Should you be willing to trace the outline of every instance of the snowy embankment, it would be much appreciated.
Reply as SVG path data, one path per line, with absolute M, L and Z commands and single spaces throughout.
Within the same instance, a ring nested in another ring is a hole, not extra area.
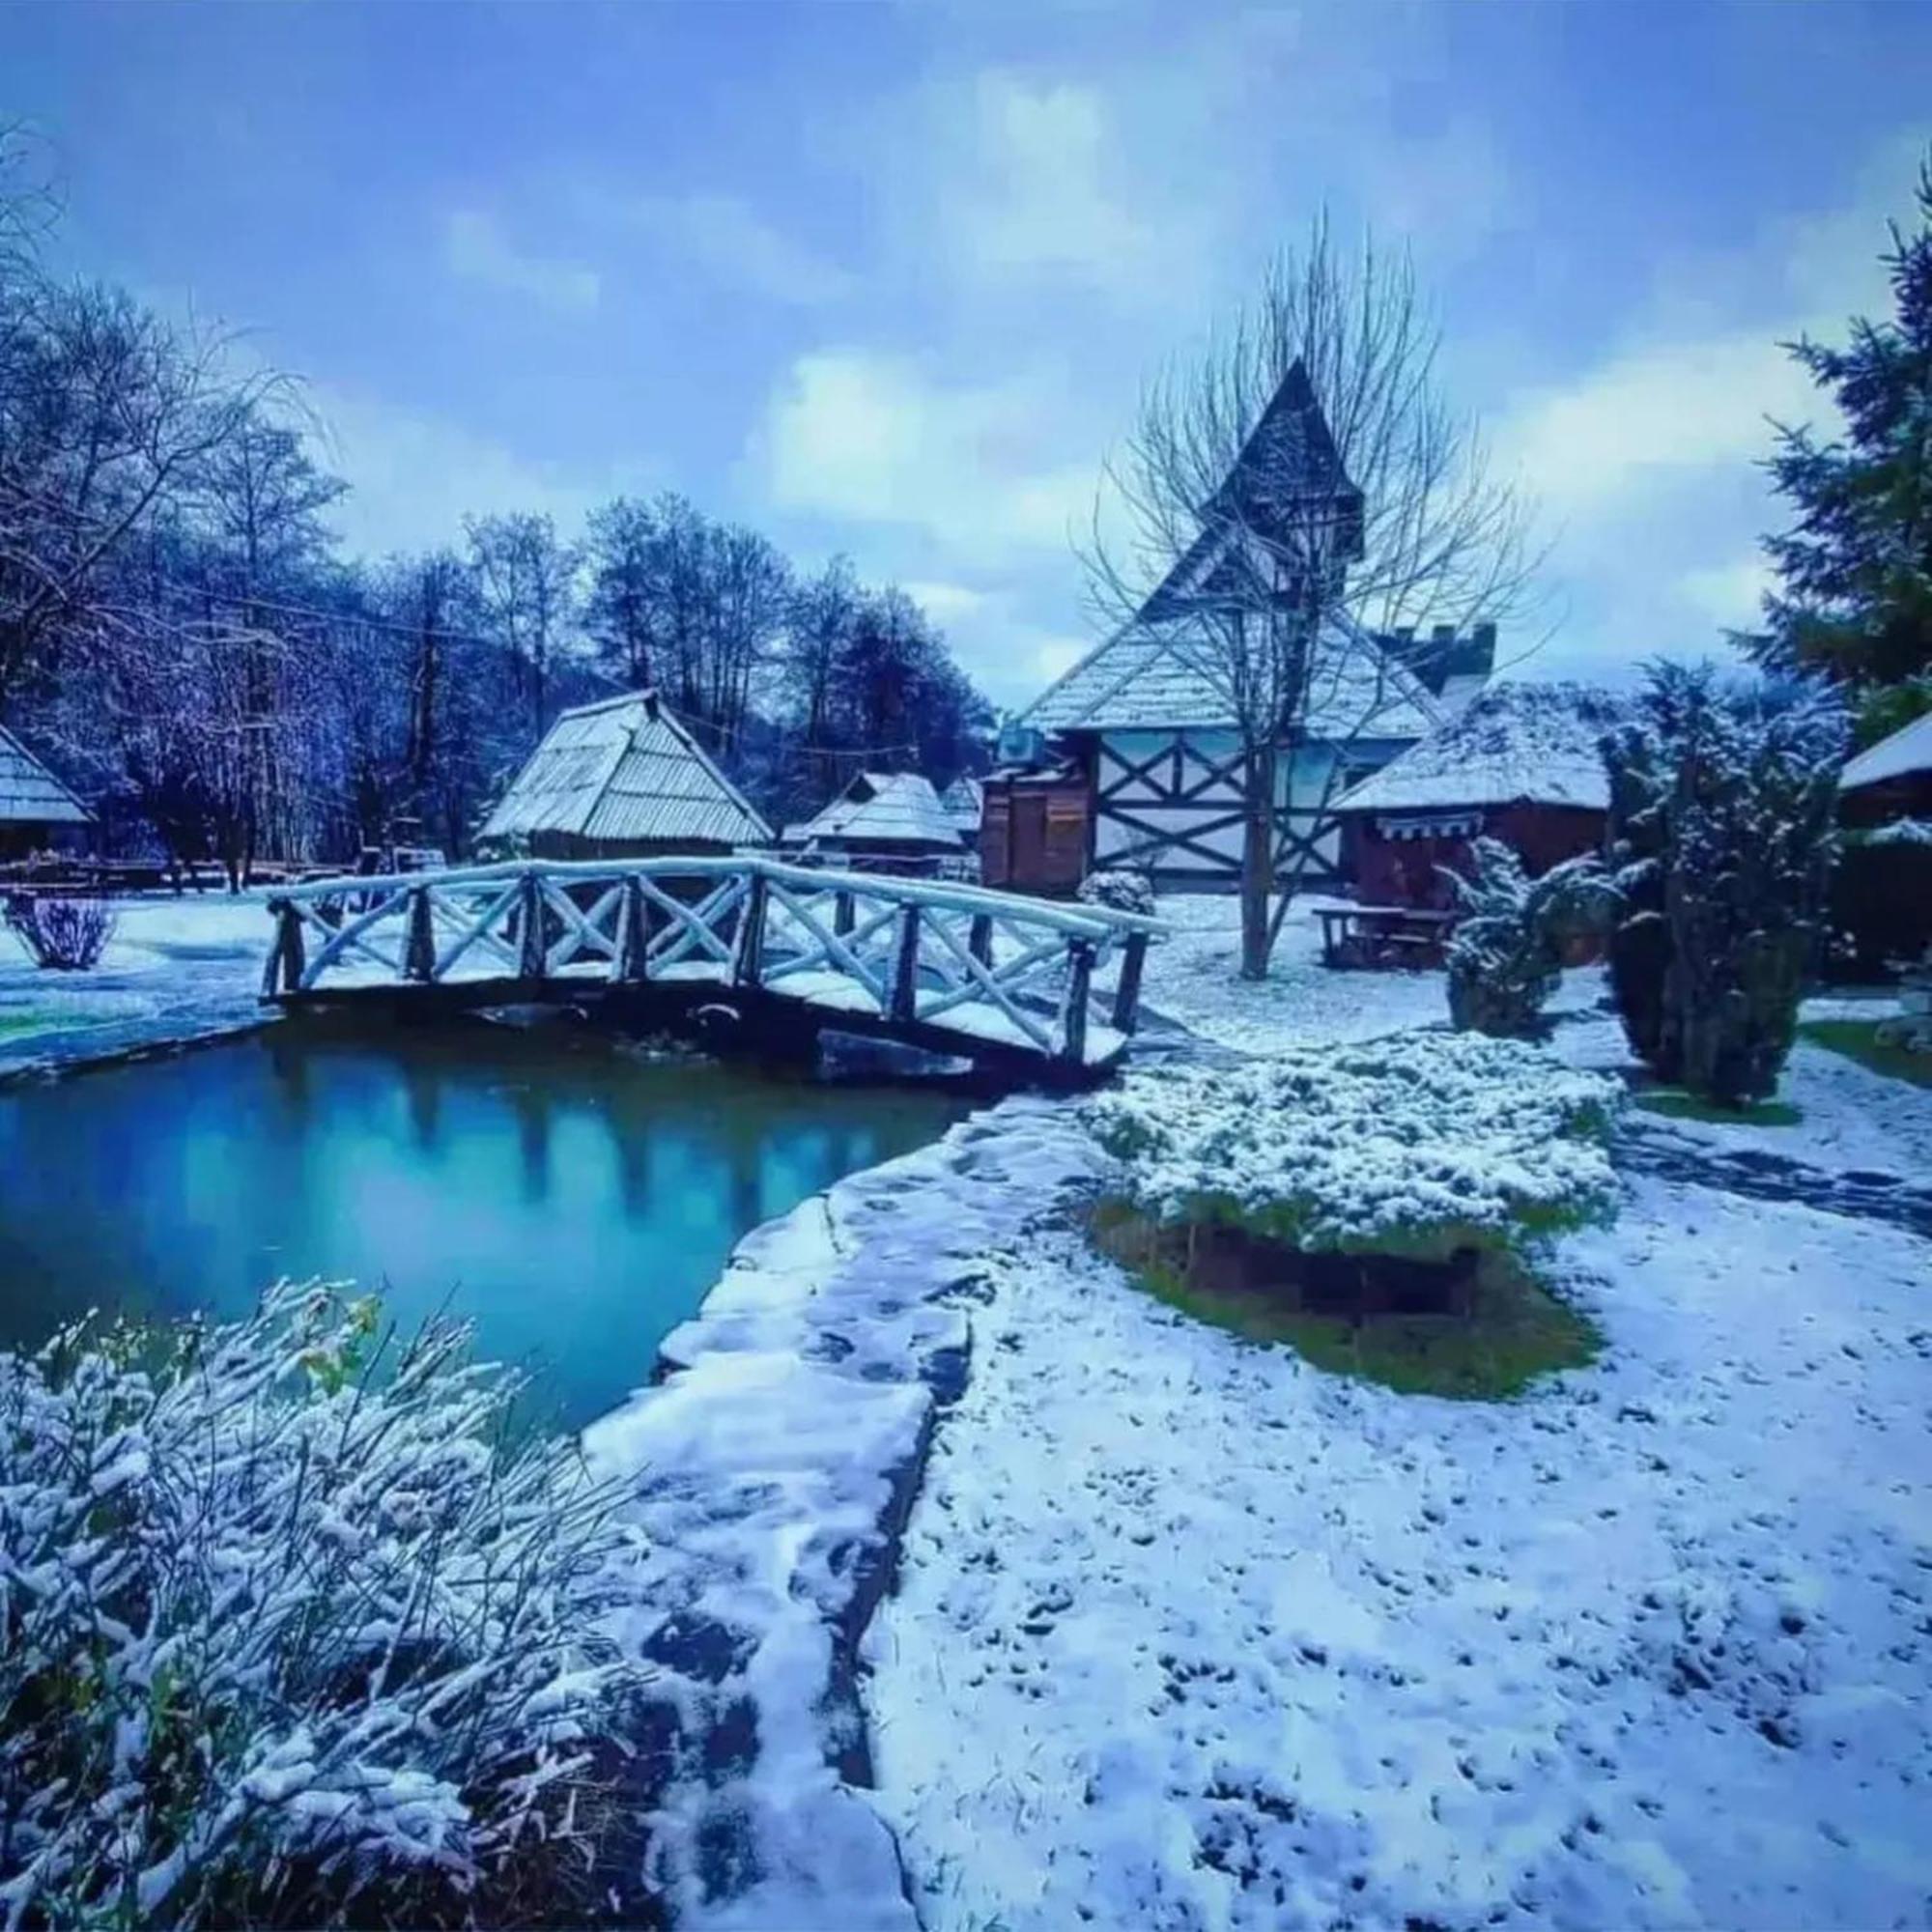
M 652 1832 L 652 1878 L 688 1926 L 784 1926 L 787 1932 L 915 1928 L 892 1836 L 858 1788 L 871 1781 L 867 1735 L 855 1686 L 856 1643 L 889 1580 L 900 1528 L 918 1486 L 936 1410 L 967 1380 L 968 1304 L 984 1293 L 983 1264 L 1093 1173 L 1098 1155 L 1064 1106 L 1016 1097 L 956 1127 L 933 1146 L 848 1179 L 746 1238 L 699 1313 L 663 1345 L 669 1378 L 585 1431 L 584 1449 L 599 1474 L 639 1478 L 630 1515 L 651 1544 L 643 1589 L 616 1631 L 627 1652 L 654 1665 L 676 1722 Z
M 0 1076 L 170 1045 L 255 1024 L 264 1016 L 256 996 L 272 928 L 261 894 L 234 895 L 213 891 L 205 895 L 162 895 L 115 902 L 116 927 L 98 967 L 77 973 L 35 968 L 17 938 L 0 929 Z
M 1878 1926 L 1922 1922 L 1932 1865 L 1925 1831 L 1932 1761 L 1924 1604 L 1932 1543 L 1928 1245 L 1895 1230 L 1641 1181 L 1616 1229 L 1568 1244 L 1571 1282 L 1608 1334 L 1606 1358 L 1510 1406 L 1455 1405 L 1337 1380 L 1164 1310 L 1068 1233 L 991 1268 L 969 1391 L 940 1429 L 895 1596 L 867 1639 L 880 1800 L 898 1832 L 927 1927 L 1577 1924 Z

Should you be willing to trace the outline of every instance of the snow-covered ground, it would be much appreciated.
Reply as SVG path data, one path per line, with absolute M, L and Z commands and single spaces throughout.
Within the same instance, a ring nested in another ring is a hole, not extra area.
M 941 1425 L 904 1548 L 900 1586 L 867 1637 L 878 1805 L 895 1829 L 928 1932 L 959 1928 L 1570 1925 L 1855 1927 L 1924 1924 L 1932 1908 L 1932 1242 L 1884 1223 L 1632 1176 L 1617 1226 L 1566 1243 L 1563 1284 L 1602 1323 L 1605 1356 L 1508 1406 L 1458 1405 L 1340 1380 L 1168 1311 L 1063 1226 L 999 1258 L 973 1321 L 972 1381 Z M 1222 1044 L 1253 1051 L 1441 1023 L 1442 978 L 1325 972 L 1312 918 L 1291 919 L 1274 977 L 1257 988 L 1234 980 L 1234 904 L 1164 901 L 1178 936 L 1150 956 L 1149 1004 Z M 1786 1076 L 1804 1122 L 1785 1129 L 1647 1121 L 1695 1151 L 1756 1148 L 1818 1167 L 1921 1176 L 1932 1142 L 1932 1095 L 1804 1044 Z M 1581 1065 L 1619 1065 L 1623 1044 L 1591 970 L 1566 976 L 1557 1047 Z
M 1445 977 L 1441 971 L 1393 972 L 1337 971 L 1322 964 L 1318 907 L 1338 902 L 1313 897 L 1295 902 L 1286 920 L 1265 980 L 1250 983 L 1239 979 L 1239 905 L 1236 895 L 1163 896 L 1157 914 L 1173 930 L 1170 937 L 1149 950 L 1143 1003 L 1151 1013 L 1177 1021 L 1201 1037 L 1239 1051 L 1264 1054 L 1286 1046 L 1370 1037 L 1413 1027 L 1448 1023 Z M 1604 990 L 1601 970 L 1593 968 L 1569 973 L 1550 1011 L 1561 1012 L 1593 1006 Z
M 115 902 L 116 929 L 97 968 L 81 973 L 37 969 L 14 934 L 0 928 L 0 1073 L 25 1065 L 119 1051 L 147 1038 L 184 1038 L 250 1022 L 259 1015 L 255 998 L 273 927 L 259 894 L 234 895 L 213 891 L 204 895 L 159 895 Z
M 976 1315 L 973 1382 L 942 1427 L 906 1545 L 902 1586 L 868 1637 L 879 1802 L 897 1830 L 926 1927 L 1524 1925 L 1874 1926 L 1923 1923 L 1932 1881 L 1932 1696 L 1925 1611 L 1932 1552 L 1932 1247 L 1893 1230 L 1643 1181 L 1614 1231 L 1571 1244 L 1576 1288 L 1607 1331 L 1606 1357 L 1514 1406 L 1473 1406 L 1399 1396 L 1320 1376 L 1286 1350 L 1250 1346 L 1164 1310 L 1066 1233 L 992 1270 L 995 1298 Z

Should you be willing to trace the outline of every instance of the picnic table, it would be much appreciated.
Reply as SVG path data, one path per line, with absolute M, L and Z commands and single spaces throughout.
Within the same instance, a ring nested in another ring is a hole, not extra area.
M 1316 915 L 1321 923 L 1323 960 L 1328 967 L 1429 967 L 1442 964 L 1448 932 L 1458 919 L 1455 912 L 1413 907 L 1340 905 L 1316 908 Z

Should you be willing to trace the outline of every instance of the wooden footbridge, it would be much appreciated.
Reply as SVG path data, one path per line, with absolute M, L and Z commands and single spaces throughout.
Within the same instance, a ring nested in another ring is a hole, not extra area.
M 323 880 L 289 888 L 269 899 L 276 929 L 264 973 L 263 997 L 286 1005 L 375 999 L 407 1005 L 591 1004 L 644 1024 L 671 1022 L 719 1006 L 756 1036 L 802 1045 L 825 1029 L 887 1038 L 1071 1085 L 1099 1077 L 1119 1059 L 1135 1028 L 1145 951 L 1157 921 L 1091 906 L 1056 904 L 1007 893 L 882 875 L 824 871 L 743 857 L 641 859 L 600 863 L 521 862 L 421 873 Z

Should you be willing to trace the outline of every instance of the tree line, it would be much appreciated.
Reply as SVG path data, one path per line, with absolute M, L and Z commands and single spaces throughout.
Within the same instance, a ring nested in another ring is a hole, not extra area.
M 605 503 L 573 534 L 537 511 L 467 518 L 460 543 L 371 560 L 346 554 L 328 521 L 349 487 L 320 461 L 317 428 L 296 384 L 251 367 L 230 341 L 171 322 L 114 285 L 60 277 L 46 260 L 57 206 L 27 179 L 28 144 L 0 130 L 0 722 L 15 727 L 97 806 L 107 844 L 221 866 L 238 884 L 262 861 L 339 860 L 398 838 L 457 851 L 560 708 L 618 690 L 653 685 L 770 816 L 811 810 L 861 764 L 922 770 L 941 783 L 981 761 L 993 716 L 924 612 L 902 589 L 867 587 L 845 556 L 806 574 L 755 529 L 711 518 L 677 494 Z

